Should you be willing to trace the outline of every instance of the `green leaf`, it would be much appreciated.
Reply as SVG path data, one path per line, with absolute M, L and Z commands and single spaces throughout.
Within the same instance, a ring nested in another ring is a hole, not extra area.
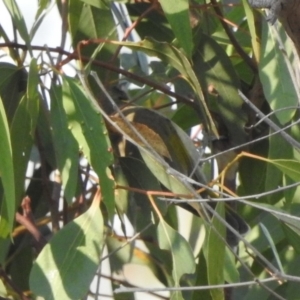
M 246 19 L 246 20 L 248 24 L 249 30 L 251 37 L 252 48 L 254 53 L 254 56 L 257 61 L 259 61 L 260 55 L 260 44 L 258 40 L 255 25 L 255 19 L 253 10 L 251 9 L 247 0 L 242 0 L 243 6 L 245 11 Z
M 262 38 L 261 55 L 261 60 L 259 66 L 259 74 L 263 88 L 264 94 L 280 123 L 284 124 L 290 121 L 294 115 L 296 111 L 298 103 L 298 98 L 295 85 L 294 84 L 286 62 L 285 57 L 287 55 L 289 61 L 293 61 L 292 47 L 291 42 L 287 37 L 282 26 L 278 24 L 280 34 L 284 44 L 284 49 L 287 53 L 285 56 L 280 48 L 270 24 L 265 21 L 263 24 Z M 276 110 L 291 106 L 295 106 L 295 108 L 282 110 L 277 112 Z
M 30 276 L 30 285 L 31 289 L 35 295 L 41 296 L 48 300 L 53 299 L 59 299 L 63 300 L 72 299 L 82 299 L 87 293 L 92 280 L 100 263 L 100 256 L 102 249 L 104 232 L 102 215 L 99 206 L 100 196 L 98 192 L 90 208 L 85 213 L 68 224 L 56 234 L 43 249 L 33 266 Z
M 32 59 L 29 69 L 27 88 L 27 92 L 19 104 L 15 113 L 11 126 L 11 140 L 13 152 L 13 156 L 15 179 L 16 195 L 15 193 L 16 203 L 18 206 L 24 195 L 24 183 L 28 162 L 35 137 L 35 132 L 39 111 L 39 94 L 37 89 L 39 80 L 37 64 L 35 59 Z
M 193 170 L 199 159 L 199 153 L 196 149 L 191 139 L 181 128 L 164 116 L 154 110 L 138 107 L 128 107 L 123 110 L 123 113 L 134 122 L 144 124 L 158 134 L 165 145 L 168 151 L 170 157 L 169 163 L 175 170 L 188 176 Z M 206 183 L 205 177 L 201 169 L 199 167 L 196 173 L 198 182 Z M 160 174 L 155 174 L 155 176 L 160 176 Z M 149 169 L 153 166 L 148 165 Z
M 294 159 L 293 149 L 291 145 L 280 135 L 274 135 L 269 137 L 269 146 L 268 159 Z M 267 167 L 265 178 L 265 190 L 267 191 L 275 189 L 281 184 L 283 176 L 282 170 L 271 163 L 266 165 Z M 277 195 L 272 194 L 267 197 L 269 204 L 276 203 L 281 196 L 281 193 L 277 193 Z
M 189 188 L 175 176 L 170 174 L 167 169 L 168 168 L 160 163 L 162 162 L 157 161 L 152 155 L 141 149 L 140 149 L 141 154 L 143 158 L 143 159 L 150 170 L 162 184 L 174 193 L 187 195 L 191 192 Z
M 44 19 L 51 10 L 52 8 L 52 6 L 50 6 L 51 2 L 51 0 L 42 0 L 38 1 L 38 8 L 35 15 L 35 19 L 33 24 L 30 30 L 30 39 L 32 40 L 34 37 L 36 33 L 39 28 L 43 23 Z
M 281 225 L 284 233 L 287 239 L 292 246 L 299 255 L 300 253 L 300 230 L 298 230 L 298 232 L 292 229 L 291 226 L 285 225 L 287 224 L 282 223 Z
M 14 116 L 17 107 L 20 101 L 26 90 L 27 76 L 25 69 L 21 69 L 14 65 L 7 63 L 0 63 L 0 90 L 2 99 L 7 116 L 8 122 L 10 124 Z
M 236 73 L 228 56 L 222 47 L 213 39 L 207 35 L 201 33 L 199 36 L 199 45 L 193 57 L 194 69 L 203 90 L 207 91 L 211 88 L 213 88 L 216 95 L 209 98 L 209 108 L 217 114 L 226 127 L 226 133 L 229 137 L 231 142 L 235 145 L 239 145 L 247 141 L 247 136 L 244 129 L 247 119 L 246 111 L 243 108 L 243 102 L 238 93 L 238 89 L 240 89 L 240 80 Z
M 96 0 L 83 0 L 81 1 L 87 4 L 98 8 L 102 8 L 103 6 L 102 1 Z
M 280 271 L 283 273 L 284 273 L 283 267 L 278 253 L 273 239 L 266 226 L 265 227 L 263 223 L 259 223 L 260 227 L 268 241 L 270 247 L 272 251 L 278 266 Z
M 179 43 L 186 53 L 188 58 L 191 58 L 192 54 L 193 46 L 192 35 L 192 31 L 190 23 L 189 8 L 189 0 L 177 0 L 175 6 L 173 0 L 159 0 L 159 1 L 166 16 L 177 39 L 178 39 Z
M 225 255 L 225 243 L 220 237 L 225 238 L 226 234 L 226 230 L 224 224 L 220 222 L 218 218 L 215 215 L 212 219 L 211 225 L 208 230 L 206 255 L 207 267 L 208 280 L 208 284 L 211 285 L 224 284 L 224 277 Z M 224 299 L 224 291 L 221 287 L 220 289 L 211 289 L 210 291 L 211 295 L 214 300 Z M 225 210 L 223 202 L 218 202 L 215 210 L 224 220 L 225 214 Z
M 191 249 L 188 243 L 180 234 L 167 224 L 164 220 L 160 220 L 157 229 L 157 234 L 158 238 L 159 246 L 162 249 L 170 251 L 172 258 L 173 265 L 172 272 L 173 277 L 175 286 L 179 286 L 180 280 L 183 274 L 190 274 L 195 272 L 195 260 Z
M 239 273 L 236 267 L 235 257 L 233 253 L 227 247 L 225 252 L 224 271 L 224 280 L 229 283 L 235 283 L 240 281 L 239 278 Z
M 198 257 L 198 262 L 196 268 L 196 280 L 195 285 L 198 286 L 206 286 L 208 285 L 207 272 L 207 263 L 205 258 L 203 249 L 201 249 L 199 254 Z M 209 289 L 206 289 L 202 290 L 196 290 L 193 292 L 193 296 L 192 300 L 197 300 L 201 299 L 212 300 L 212 298 Z
M 158 180 L 147 167 L 145 163 L 141 160 L 130 157 L 120 157 L 119 160 L 122 170 L 128 182 L 130 187 L 137 188 L 143 190 L 150 190 L 159 191 L 161 190 L 161 186 Z M 139 193 L 135 193 L 131 192 L 133 198 L 129 198 L 129 203 L 127 212 L 127 216 L 135 229 L 138 233 L 140 231 L 151 223 L 152 223 L 153 213 L 153 209 L 149 201 L 149 199 L 146 195 Z M 167 204 L 162 201 L 157 200 L 157 197 L 153 197 L 156 204 L 162 215 L 165 215 L 167 208 Z M 149 232 L 148 229 L 146 232 L 142 232 L 140 236 L 145 236 L 149 237 L 153 232 Z M 138 213 L 136 212 L 143 211 L 143 214 Z
M 8 298 L 8 294 L 5 286 L 2 279 L 0 279 L 0 297 L 6 298 L 7 296 Z
M 84 40 L 99 39 L 110 39 L 117 40 L 118 36 L 115 22 L 109 4 L 105 1 L 98 1 L 100 8 L 88 5 L 79 0 L 69 0 L 69 9 L 68 18 L 70 34 L 71 34 L 72 46 L 77 49 L 78 43 Z M 93 59 L 104 61 L 111 61 L 113 55 L 116 49 L 116 46 L 100 43 L 91 43 L 88 45 L 81 47 L 81 55 Z M 101 80 L 107 83 L 108 79 L 107 74 L 104 69 L 92 64 L 91 69 L 96 72 Z M 109 73 L 109 80 L 118 80 L 119 78 L 117 73 Z M 92 80 L 90 83 L 92 90 L 99 92 L 99 87 L 94 85 Z M 119 60 L 117 57 L 111 64 L 119 68 Z M 98 52 L 96 56 L 94 52 Z
M 13 227 L 15 218 L 16 201 L 15 196 L 15 189 L 14 170 L 12 152 L 11 142 L 8 124 L 2 100 L 0 98 L 0 154 L 0 170 L 1 182 L 3 187 L 4 193 L 4 200 L 2 203 L 1 211 L 0 228 L 0 237 L 6 237 L 9 232 Z
M 55 153 L 57 164 L 58 170 L 60 171 L 64 193 L 66 199 L 69 204 L 71 203 L 76 191 L 78 176 L 78 167 L 79 163 L 78 158 L 78 143 L 72 134 L 68 126 L 68 122 L 66 114 L 63 107 L 62 94 L 62 88 L 52 85 L 50 93 L 51 99 L 51 120 Z
M 30 38 L 28 33 L 25 21 L 21 12 L 18 6 L 16 1 L 12 0 L 4 0 L 4 3 L 10 14 L 12 18 L 13 22 L 17 29 L 20 35 L 27 45 L 28 47 L 30 43 Z
M 274 160 L 268 160 L 268 162 L 269 162 L 288 176 L 293 180 L 296 181 L 294 182 L 300 181 L 300 162 L 296 160 L 281 159 L 278 159 Z
M 63 78 L 63 106 L 67 116 L 69 128 L 89 162 L 97 174 L 99 178 L 103 199 L 109 213 L 110 217 L 112 217 L 114 213 L 114 198 L 113 181 L 109 178 L 110 174 L 109 167 L 112 163 L 113 160 L 109 138 L 103 119 L 100 113 L 97 109 L 87 97 L 74 79 L 66 77 Z
M 239 277 L 240 277 L 236 264 L 235 257 L 231 250 L 228 249 L 230 248 L 226 248 L 225 254 L 224 269 L 224 280 L 229 283 L 235 283 L 240 281 Z
M 187 130 L 194 126 L 198 125 L 199 123 L 199 114 L 198 116 L 194 109 L 189 106 L 184 105 L 180 107 L 174 112 L 174 114 L 171 119 L 174 122 L 184 130 Z

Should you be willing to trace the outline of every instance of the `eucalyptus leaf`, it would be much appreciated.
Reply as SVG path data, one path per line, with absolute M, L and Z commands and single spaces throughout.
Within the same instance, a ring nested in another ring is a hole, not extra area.
M 192 34 L 192 30 L 190 25 L 189 12 L 189 4 L 188 0 L 177 0 L 175 6 L 173 0 L 159 0 L 163 10 L 170 24 L 173 31 L 181 46 L 186 52 L 188 58 L 191 58 L 192 54 L 193 47 Z
M 161 219 L 157 228 L 158 240 L 160 248 L 170 251 L 172 257 L 172 261 L 173 265 L 172 272 L 173 277 L 175 286 L 179 286 L 180 278 L 185 274 L 190 274 L 195 272 L 195 262 L 193 254 L 191 249 L 189 245 L 185 239 L 176 231 L 165 222 Z
M 298 160 L 286 159 L 273 159 L 275 160 L 270 160 L 268 161 L 282 172 L 288 176 L 293 180 L 296 181 L 294 182 L 300 181 L 300 163 Z
M 78 143 L 72 134 L 68 126 L 68 122 L 66 114 L 63 107 L 62 98 L 62 91 L 61 87 L 57 87 L 52 85 L 50 93 L 51 99 L 51 120 L 56 160 L 58 168 L 60 172 L 62 181 L 62 185 L 64 189 L 64 194 L 66 199 L 68 203 L 71 203 L 76 191 L 78 176 L 79 160 L 78 147 L 79 149 Z
M 67 117 L 69 129 L 78 143 L 79 147 L 84 153 L 92 167 L 93 167 L 99 178 L 103 200 L 111 218 L 114 213 L 114 199 L 113 182 L 109 176 L 110 172 L 108 168 L 112 163 L 112 151 L 104 122 L 100 113 L 97 109 L 87 97 L 77 82 L 73 79 L 68 77 L 64 77 L 63 88 L 63 106 Z
M 210 98 L 209 106 L 211 110 L 218 114 L 220 118 L 226 127 L 226 134 L 234 145 L 238 145 L 246 142 L 247 138 L 247 135 L 244 128 L 247 120 L 247 115 L 243 108 L 243 102 L 238 93 L 238 89 L 240 89 L 240 80 L 231 62 L 223 48 L 212 38 L 200 32 L 198 37 L 200 41 L 193 57 L 193 67 L 198 79 L 201 84 L 203 90 L 208 93 L 209 89 L 213 89 L 213 93 L 217 95 Z
M 209 226 L 207 238 L 207 242 L 205 254 L 207 265 L 208 284 L 211 285 L 224 284 L 224 275 L 225 253 L 225 244 L 221 238 L 222 237 L 224 238 L 226 234 L 226 229 L 223 223 L 222 224 L 215 215 L 212 220 L 211 226 Z M 216 289 L 211 289 L 210 292 L 212 299 L 224 299 L 224 290 L 220 288 Z M 225 210 L 224 203 L 219 202 L 216 207 L 216 211 L 223 219 L 225 216 Z
M 262 34 L 261 59 L 259 66 L 259 74 L 262 84 L 265 96 L 279 121 L 283 125 L 290 121 L 293 117 L 296 111 L 296 106 L 298 105 L 298 97 L 295 86 L 292 79 L 292 75 L 289 70 L 285 59 L 286 54 L 291 61 L 293 57 L 291 41 L 287 37 L 286 33 L 283 30 L 282 26 L 278 24 L 279 31 L 283 40 L 285 53 L 280 49 L 273 30 L 265 20 L 263 23 Z M 295 108 L 283 109 L 287 107 L 295 107 Z
M 24 68 L 20 68 L 10 63 L 2 62 L 0 65 L 0 90 L 2 99 L 7 116 L 8 122 L 11 123 L 18 105 L 21 99 L 26 91 L 27 79 L 28 78 L 27 73 Z
M 10 134 L 7 120 L 6 115 L 3 104 L 0 97 L 0 141 L 1 139 L 0 148 L 0 167 L 1 181 L 3 188 L 4 194 L 4 198 L 2 202 L 1 208 L 0 231 L 0 237 L 5 238 L 12 229 L 14 224 L 16 207 L 15 190 L 14 168 L 13 161 L 13 157 Z
M 30 286 L 35 295 L 41 296 L 48 300 L 53 299 L 81 299 L 88 293 L 89 287 L 99 265 L 102 250 L 104 233 L 103 221 L 99 206 L 100 195 L 98 192 L 90 208 L 82 215 L 69 223 L 55 235 L 43 249 L 33 266 L 30 276 Z
M 259 224 L 261 229 L 268 241 L 271 248 L 276 261 L 280 271 L 283 272 L 284 272 L 280 258 L 279 254 L 278 253 L 274 242 L 271 236 L 271 235 L 266 227 L 263 223 L 261 223 Z
M 92 61 L 93 60 L 110 61 L 116 51 L 116 47 L 108 44 L 104 44 L 104 40 L 108 39 L 117 40 L 118 36 L 114 19 L 109 3 L 104 1 L 97 1 L 98 5 L 94 6 L 96 1 L 90 0 L 88 4 L 93 4 L 93 6 L 77 0 L 69 0 L 68 22 L 73 48 L 76 49 L 79 43 L 85 40 L 90 40 L 91 42 L 80 47 L 80 55 L 84 56 Z M 96 72 L 103 81 L 107 81 L 107 72 L 95 64 L 90 68 Z M 99 94 L 99 87 L 94 85 L 92 80 L 90 84 L 95 94 Z M 110 80 L 118 80 L 118 74 L 114 73 L 110 73 L 109 76 Z M 119 67 L 119 59 L 117 56 L 112 63 L 114 66 Z M 92 42 L 96 39 L 100 39 L 98 43 Z
M 13 151 L 13 157 L 16 189 L 15 194 L 16 200 L 16 204 L 19 205 L 24 195 L 24 184 L 27 167 L 32 147 L 34 143 L 36 126 L 39 113 L 39 102 L 40 102 L 38 90 L 37 88 L 39 80 L 37 61 L 32 58 L 30 65 L 26 93 L 19 104 L 14 115 L 11 126 L 11 140 Z
M 30 37 L 28 33 L 26 24 L 23 16 L 16 1 L 14 0 L 4 0 L 4 3 L 9 12 L 14 23 L 20 35 L 27 45 L 30 47 Z

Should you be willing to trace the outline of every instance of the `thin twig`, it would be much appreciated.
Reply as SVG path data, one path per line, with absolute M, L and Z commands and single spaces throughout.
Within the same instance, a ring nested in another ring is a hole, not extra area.
M 188 291 L 203 290 L 216 289 L 234 287 L 239 287 L 256 285 L 260 283 L 264 283 L 276 281 L 278 279 L 276 279 L 272 277 L 271 278 L 261 279 L 257 279 L 250 281 L 234 283 L 223 284 L 217 285 L 197 286 L 185 287 L 176 287 L 154 288 L 124 288 L 124 287 L 116 289 L 115 292 L 117 294 L 122 293 L 143 292 L 148 292 L 169 291 Z
M 264 118 L 264 122 L 270 126 L 274 131 L 278 131 L 281 136 L 289 143 L 299 152 L 300 152 L 300 143 L 284 131 L 281 128 L 268 118 L 265 118 L 265 115 L 248 99 L 239 89 L 238 92 L 241 97 L 246 104 L 256 113 L 259 118 Z
M 257 73 L 257 65 L 247 54 L 241 46 L 240 43 L 238 43 L 231 30 L 227 25 L 227 23 L 225 22 L 223 14 L 216 0 L 211 0 L 211 2 L 216 13 L 220 18 L 221 23 L 226 33 L 232 44 L 237 52 L 250 68 L 251 68 L 254 73 Z

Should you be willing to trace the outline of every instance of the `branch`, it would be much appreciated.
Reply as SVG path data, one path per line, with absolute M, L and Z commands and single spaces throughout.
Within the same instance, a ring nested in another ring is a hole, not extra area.
M 226 33 L 232 44 L 237 52 L 241 57 L 247 64 L 252 70 L 255 74 L 258 71 L 256 63 L 250 58 L 237 41 L 231 30 L 228 26 L 224 19 L 223 13 L 222 12 L 216 0 L 211 0 L 211 2 L 216 13 L 220 18 L 221 23 Z

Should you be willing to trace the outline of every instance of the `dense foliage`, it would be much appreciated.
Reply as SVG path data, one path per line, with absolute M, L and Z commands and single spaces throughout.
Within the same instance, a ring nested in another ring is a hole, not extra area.
M 86 0 L 38 1 L 34 19 L 29 27 L 16 0 L 2 0 L 11 18 L 12 33 L 1 23 L 0 94 L 0 166 L 1 184 L 0 255 L 0 297 L 12 299 L 78 299 L 91 298 L 136 299 L 143 290 L 142 299 L 152 296 L 158 299 L 299 299 L 300 261 L 299 183 L 300 179 L 299 68 L 298 51 L 280 23 L 268 24 L 264 11 L 252 10 L 247 1 L 159 0 L 130 1 Z M 50 11 L 58 10 L 61 23 L 61 43 L 55 47 L 31 42 Z M 134 281 L 132 272 L 125 271 L 132 265 L 137 265 L 140 283 Z M 150 289 L 150 274 L 157 282 Z M 111 292 L 103 291 L 103 279 Z

